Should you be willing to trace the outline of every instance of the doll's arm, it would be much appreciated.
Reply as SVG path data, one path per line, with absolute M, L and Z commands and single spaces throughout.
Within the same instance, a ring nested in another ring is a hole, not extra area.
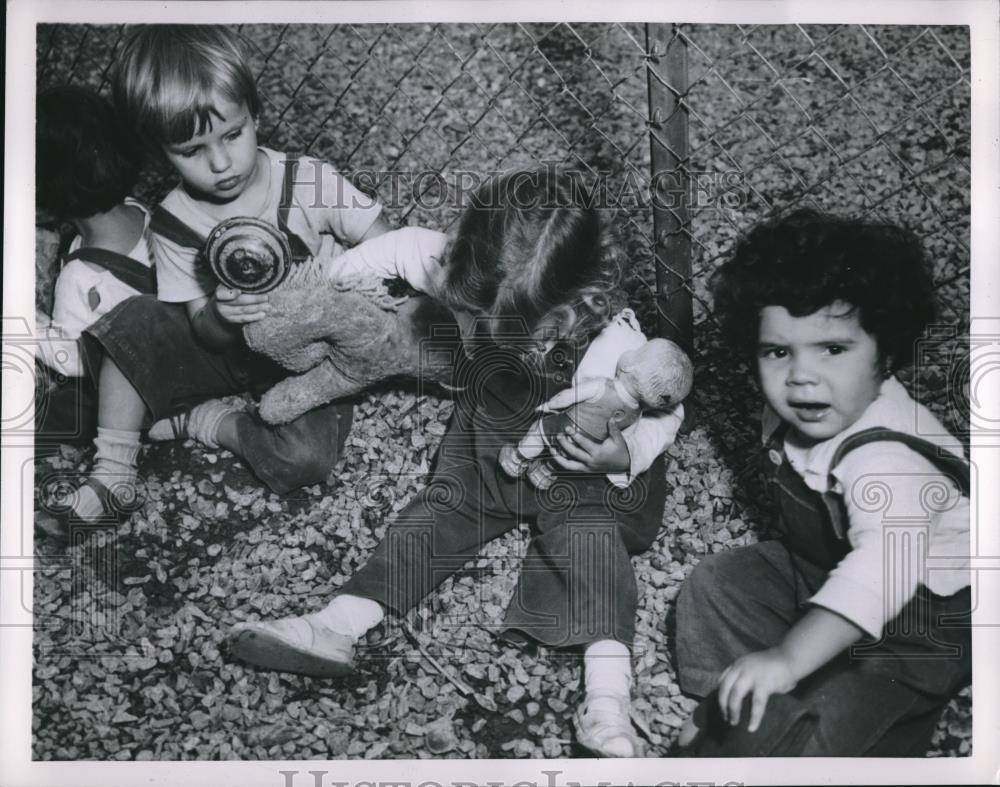
M 593 378 L 582 382 L 577 385 L 561 390 L 537 408 L 542 412 L 554 412 L 566 409 L 574 405 L 600 398 L 604 390 L 605 380 L 598 378 Z
M 622 433 L 629 451 L 630 465 L 628 472 L 609 474 L 608 478 L 611 483 L 620 488 L 626 487 L 640 474 L 649 468 L 658 456 L 673 444 L 684 417 L 683 405 L 679 404 L 669 412 L 656 411 L 645 414 L 636 422 L 625 429 Z
M 345 281 L 358 277 L 401 278 L 417 290 L 432 295 L 439 294 L 443 274 L 442 259 L 447 237 L 442 233 L 419 227 L 407 227 L 389 232 L 364 242 L 324 263 L 325 272 L 328 278 L 340 281 Z

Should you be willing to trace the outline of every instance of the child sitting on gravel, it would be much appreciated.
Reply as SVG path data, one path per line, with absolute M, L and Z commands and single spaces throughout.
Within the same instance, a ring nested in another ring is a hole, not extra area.
M 136 183 L 140 158 L 120 129 L 111 104 L 93 91 L 77 86 L 59 86 L 40 92 L 36 107 L 36 207 L 40 221 L 72 223 L 78 234 L 72 241 L 55 283 L 52 316 L 39 312 L 36 322 L 41 338 L 38 345 L 39 360 L 63 381 L 53 384 L 36 403 L 36 451 L 51 443 L 88 441 L 93 437 L 97 418 L 97 394 L 93 379 L 87 375 L 78 340 L 85 329 L 128 297 L 155 292 L 155 277 L 149 241 L 149 215 L 144 206 L 129 197 Z
M 475 555 L 483 545 L 527 520 L 535 525 L 504 626 L 507 635 L 521 642 L 526 636 L 552 647 L 577 647 L 583 651 L 585 697 L 575 716 L 579 742 L 603 756 L 639 756 L 642 748 L 630 722 L 631 646 L 638 594 L 629 556 L 649 548 L 661 525 L 666 489 L 662 453 L 673 441 L 684 413 L 680 403 L 667 412 L 649 413 L 623 433 L 612 421 L 609 436 L 599 444 L 582 435 L 560 435 L 554 458 L 566 470 L 549 493 L 536 490 L 525 478 L 510 478 L 500 470 L 498 455 L 503 444 L 519 438 L 537 417 L 537 408 L 575 378 L 612 376 L 619 355 L 647 341 L 629 311 L 612 318 L 606 294 L 613 285 L 612 249 L 594 209 L 577 204 L 579 191 L 562 173 L 518 172 L 488 180 L 474 196 L 426 283 L 428 291 L 452 307 L 462 331 L 467 353 L 459 362 L 455 408 L 428 484 L 396 518 L 372 556 L 324 609 L 305 616 L 236 625 L 229 638 L 233 656 L 266 668 L 323 677 L 346 675 L 354 669 L 354 644 L 390 610 L 403 615 Z M 385 240 L 387 235 L 343 255 L 344 267 Z
M 683 691 L 705 699 L 681 737 L 689 752 L 703 756 L 895 756 L 924 754 L 944 703 L 970 679 L 969 469 L 956 442 L 928 410 L 914 401 L 892 373 L 911 362 L 915 344 L 934 313 L 934 298 L 929 267 L 916 237 L 900 228 L 801 211 L 755 228 L 716 275 L 715 303 L 726 337 L 752 361 L 766 403 L 763 425 L 765 471 L 777 506 L 779 538 L 705 557 L 682 588 L 678 603 L 677 648 L 679 679 Z
M 194 437 L 209 447 L 221 446 L 234 452 L 276 493 L 324 481 L 339 457 L 354 412 L 350 404 L 333 403 L 310 411 L 288 425 L 270 426 L 251 414 L 212 399 L 175 418 L 166 418 L 190 403 L 272 384 L 287 374 L 279 366 L 247 350 L 241 326 L 261 318 L 268 310 L 268 295 L 243 293 L 218 285 L 199 252 L 208 234 L 222 220 L 243 215 L 267 221 L 284 232 L 295 254 L 323 260 L 388 229 L 379 203 L 359 192 L 327 163 L 309 158 L 295 159 L 257 145 L 256 129 L 261 105 L 256 84 L 236 35 L 226 26 L 152 25 L 142 27 L 130 38 L 119 59 L 114 92 L 118 107 L 141 141 L 175 168 L 182 182 L 154 210 L 152 226 L 159 295 L 128 300 L 88 329 L 86 336 L 103 350 L 99 381 L 100 413 L 96 463 L 87 481 L 79 490 L 69 518 L 86 524 L 121 512 L 119 495 L 109 492 L 111 480 L 120 491 L 135 483 L 141 426 L 148 412 L 154 422 L 150 438 Z

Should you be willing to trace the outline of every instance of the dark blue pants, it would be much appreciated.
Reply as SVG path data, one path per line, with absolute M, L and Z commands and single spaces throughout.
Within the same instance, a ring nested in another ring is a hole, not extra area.
M 99 364 L 102 354 L 110 358 L 139 392 L 154 421 L 206 399 L 249 391 L 259 393 L 289 374 L 281 367 L 244 346 L 223 352 L 207 349 L 194 334 L 183 304 L 164 303 L 151 296 L 134 296 L 118 305 L 84 332 L 84 358 L 93 379 L 99 379 Z M 240 456 L 259 479 L 280 495 L 302 486 L 323 482 L 339 458 L 353 418 L 352 404 L 332 403 L 310 411 L 289 424 L 269 425 L 255 415 L 241 416 L 237 426 Z
M 677 663 L 681 690 L 698 697 L 708 697 L 698 715 L 708 728 L 697 753 L 706 756 L 915 756 L 924 754 L 941 711 L 949 699 L 971 679 L 970 593 L 968 588 L 950 597 L 938 597 L 921 586 L 915 599 L 888 625 L 881 641 L 865 640 L 799 683 L 791 693 L 770 698 L 762 727 L 753 735 L 746 732 L 747 706 L 737 730 L 723 729 L 714 692 L 721 672 L 740 656 L 777 645 L 808 608 L 806 601 L 824 581 L 828 572 L 792 555 L 781 541 L 774 540 L 711 555 L 702 560 L 682 588 L 677 607 Z M 899 623 L 920 617 L 928 624 L 918 629 Z
M 632 644 L 638 591 L 629 556 L 647 550 L 661 526 L 666 491 L 662 456 L 626 490 L 617 490 L 604 476 L 564 473 L 547 492 L 538 492 L 525 479 L 508 479 L 498 465 L 498 451 L 509 435 L 492 434 L 481 426 L 460 398 L 438 452 L 431 481 L 388 527 L 385 536 L 367 563 L 342 587 L 342 592 L 371 598 L 399 613 L 407 611 L 474 557 L 485 543 L 515 528 L 519 522 L 531 522 L 532 529 L 526 555 L 518 560 L 519 580 L 502 628 L 517 640 L 522 634 L 552 647 L 583 645 L 605 638 Z

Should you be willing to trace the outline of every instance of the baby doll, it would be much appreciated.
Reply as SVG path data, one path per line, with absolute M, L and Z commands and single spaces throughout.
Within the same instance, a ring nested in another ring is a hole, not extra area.
M 609 420 L 620 430 L 637 421 L 645 409 L 669 409 L 684 399 L 691 389 L 693 372 L 690 359 L 677 345 L 666 339 L 656 338 L 635 349 L 624 352 L 619 358 L 614 378 L 593 378 L 581 381 L 579 385 L 561 391 L 538 409 L 546 414 L 534 422 L 517 446 L 507 444 L 500 450 L 499 460 L 502 468 L 511 478 L 526 474 L 531 483 L 540 490 L 546 490 L 554 483 L 556 466 L 544 453 L 558 451 L 555 441 L 558 434 L 580 434 L 600 444 L 609 436 Z

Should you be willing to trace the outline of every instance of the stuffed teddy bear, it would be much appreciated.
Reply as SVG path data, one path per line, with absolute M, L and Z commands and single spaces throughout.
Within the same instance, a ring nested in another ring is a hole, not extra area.
M 265 421 L 277 424 L 290 422 L 305 412 L 333 400 L 354 395 L 373 384 L 394 377 L 415 377 L 447 385 L 451 376 L 450 353 L 425 353 L 426 341 L 436 337 L 459 353 L 461 342 L 451 311 L 425 295 L 393 297 L 379 278 L 356 278 L 340 281 L 329 280 L 319 265 L 307 260 L 269 294 L 271 311 L 262 319 L 243 327 L 248 346 L 295 373 L 266 391 L 259 404 L 259 413 Z
M 609 435 L 608 422 L 613 419 L 620 430 L 637 421 L 645 409 L 669 409 L 682 401 L 691 389 L 693 374 L 691 361 L 681 348 L 669 340 L 656 337 L 635 349 L 624 352 L 619 358 L 615 378 L 592 378 L 581 381 L 577 386 L 560 391 L 540 408 L 545 414 L 536 421 L 517 445 L 509 444 L 502 447 L 498 458 L 501 466 L 510 477 L 525 475 L 536 488 L 543 490 L 553 486 L 557 467 L 548 456 L 557 449 L 556 435 L 577 432 L 596 442 L 603 442 Z

